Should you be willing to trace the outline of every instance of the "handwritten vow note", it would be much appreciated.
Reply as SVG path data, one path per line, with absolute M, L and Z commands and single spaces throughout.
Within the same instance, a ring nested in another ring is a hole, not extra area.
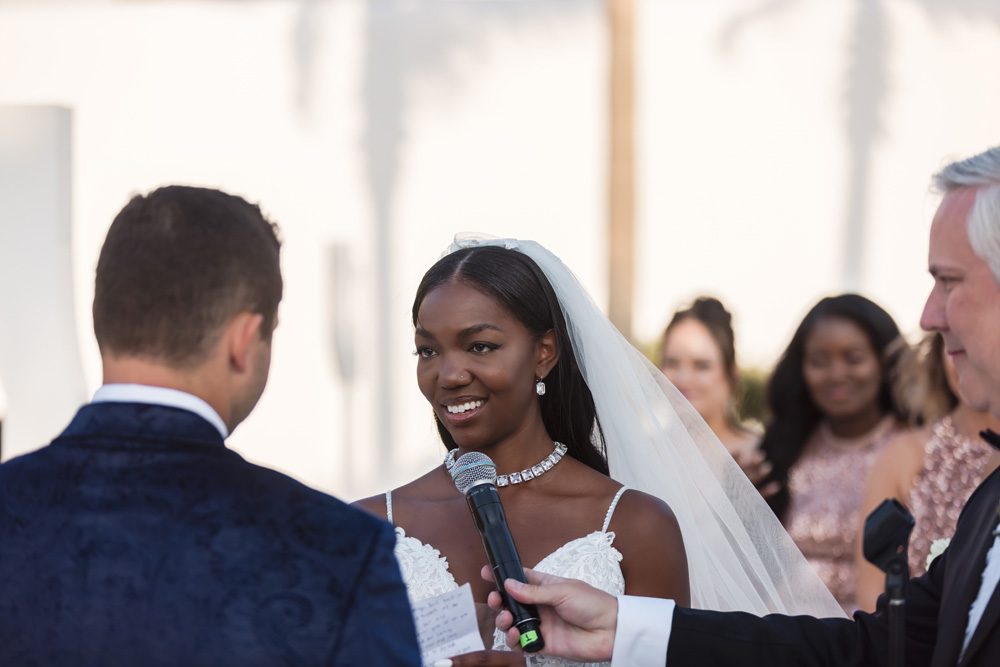
M 431 665 L 438 660 L 467 652 L 483 650 L 484 646 L 477 624 L 477 616 L 471 593 L 471 586 L 467 583 L 456 590 L 416 602 L 412 607 L 424 667 Z

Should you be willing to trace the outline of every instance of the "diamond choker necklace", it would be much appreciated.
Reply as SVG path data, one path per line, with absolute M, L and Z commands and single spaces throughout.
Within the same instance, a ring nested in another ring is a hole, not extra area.
M 567 446 L 558 442 L 554 442 L 554 450 L 550 455 L 535 465 L 518 472 L 508 474 L 498 475 L 496 479 L 496 487 L 502 487 L 518 484 L 538 477 L 558 463 L 568 450 Z M 454 465 L 457 452 L 457 448 L 449 451 L 444 460 L 444 465 L 449 473 Z

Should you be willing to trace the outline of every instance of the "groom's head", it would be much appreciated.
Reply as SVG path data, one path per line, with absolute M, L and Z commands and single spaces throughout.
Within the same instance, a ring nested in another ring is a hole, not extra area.
M 974 407 L 1000 416 L 1000 346 L 996 342 L 1000 329 L 1000 146 L 963 160 L 948 165 L 934 177 L 935 185 L 944 196 L 931 225 L 929 249 L 929 269 L 935 281 L 922 315 L 921 326 L 925 329 L 942 333 L 946 351 L 954 362 L 959 375 L 959 387 L 965 400 Z
M 98 261 L 93 309 L 95 332 L 105 366 L 105 381 L 137 381 L 142 384 L 167 384 L 180 377 L 195 385 L 210 383 L 209 391 L 230 393 L 221 400 L 234 403 L 219 412 L 232 427 L 247 415 L 263 389 L 270 360 L 270 342 L 282 293 L 277 230 L 256 207 L 239 197 L 211 189 L 169 185 L 130 200 L 111 225 Z M 225 377 L 195 377 L 209 373 Z

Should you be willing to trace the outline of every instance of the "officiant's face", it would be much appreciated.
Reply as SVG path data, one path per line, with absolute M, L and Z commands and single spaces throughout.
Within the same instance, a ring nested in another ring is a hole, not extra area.
M 1000 347 L 996 343 L 996 337 L 1000 331 L 1000 288 L 987 262 L 976 254 L 971 245 L 968 233 L 968 216 L 975 199 L 976 189 L 963 188 L 950 193 L 943 199 L 931 226 L 929 249 L 929 270 L 934 279 L 934 286 L 927 300 L 921 319 L 921 326 L 926 330 L 940 332 L 943 338 L 945 351 L 953 362 L 958 373 L 960 391 L 964 399 L 977 410 L 987 410 L 1000 417 Z
M 419 307 L 415 337 L 418 386 L 458 445 L 464 449 L 480 449 L 501 443 L 542 422 L 534 388 L 534 382 L 540 363 L 544 365 L 545 345 L 533 339 L 529 330 L 493 299 L 472 287 L 457 282 L 449 282 L 429 292 Z

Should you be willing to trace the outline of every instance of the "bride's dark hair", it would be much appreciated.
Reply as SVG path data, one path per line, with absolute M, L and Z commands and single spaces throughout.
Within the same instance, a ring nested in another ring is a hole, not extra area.
M 559 360 L 545 379 L 547 393 L 540 399 L 543 422 L 550 436 L 568 447 L 569 454 L 596 470 L 608 475 L 604 440 L 592 395 L 579 369 L 559 303 L 547 278 L 534 261 L 523 253 L 494 246 L 480 246 L 460 249 L 443 257 L 426 272 L 417 290 L 412 309 L 412 322 L 416 328 L 419 308 L 430 291 L 452 281 L 467 285 L 488 296 L 510 313 L 530 331 L 536 341 L 550 329 L 555 332 L 559 353 Z M 438 431 L 448 450 L 458 446 L 435 414 Z

